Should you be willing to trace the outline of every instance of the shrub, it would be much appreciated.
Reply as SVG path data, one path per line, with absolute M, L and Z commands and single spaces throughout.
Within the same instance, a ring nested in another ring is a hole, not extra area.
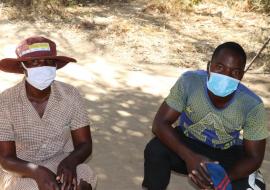
M 270 0 L 251 0 L 252 3 L 257 10 L 260 10 L 268 12 L 270 11 Z
M 189 10 L 191 9 L 193 5 L 197 4 L 203 0 L 150 0 L 147 7 L 146 7 L 145 11 L 153 11 L 151 10 L 157 11 L 161 13 L 165 13 L 176 14 L 180 12 L 178 11 L 185 10 Z

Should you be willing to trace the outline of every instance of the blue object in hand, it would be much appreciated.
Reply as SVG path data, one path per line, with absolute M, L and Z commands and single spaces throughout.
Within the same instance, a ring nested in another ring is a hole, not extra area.
M 208 173 L 210 177 L 211 178 L 214 185 L 215 190 L 232 190 L 232 186 L 229 178 L 226 172 L 222 166 L 218 164 L 214 163 L 207 163 L 205 164 L 208 171 Z

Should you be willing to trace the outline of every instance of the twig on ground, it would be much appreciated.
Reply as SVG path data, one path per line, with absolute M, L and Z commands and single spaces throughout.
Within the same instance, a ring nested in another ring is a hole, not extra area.
M 248 66 L 246 70 L 244 71 L 247 72 L 257 58 L 266 47 L 267 45 L 270 41 L 270 37 L 269 36 L 268 40 L 267 40 L 259 51 L 251 61 Z

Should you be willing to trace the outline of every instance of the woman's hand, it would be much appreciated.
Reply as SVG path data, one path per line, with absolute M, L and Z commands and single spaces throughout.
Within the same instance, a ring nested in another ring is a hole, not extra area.
M 59 164 L 59 165 L 57 169 L 57 174 L 56 179 L 60 184 L 61 182 L 61 190 L 73 190 L 77 189 L 77 181 L 76 166 L 72 161 L 65 159 Z
M 40 166 L 39 167 L 36 172 L 35 178 L 34 178 L 38 185 L 38 188 L 41 190 L 60 190 L 59 184 L 56 180 L 56 176 L 52 171 L 47 168 Z

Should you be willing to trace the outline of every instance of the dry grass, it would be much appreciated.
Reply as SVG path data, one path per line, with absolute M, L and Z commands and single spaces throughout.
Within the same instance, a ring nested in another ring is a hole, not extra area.
M 192 10 L 192 7 L 202 2 L 204 3 L 208 3 L 225 4 L 236 10 L 248 12 L 250 11 L 254 11 L 268 13 L 269 15 L 270 9 L 270 1 L 268 0 L 241 0 L 237 1 L 231 0 L 220 1 L 216 0 L 150 0 L 147 9 L 153 11 L 157 11 L 161 13 L 167 13 L 174 14 L 174 15 L 184 10 L 184 11 L 188 10 L 188 11 Z
M 173 14 L 168 10 L 176 7 L 165 6 L 160 3 L 155 5 L 150 3 L 139 3 L 135 1 L 128 3 L 91 4 L 91 6 L 77 6 L 59 9 L 57 8 L 51 9 L 50 15 L 43 12 L 19 12 L 15 9 L 7 8 L 3 9 L 3 15 L 8 20 L 15 23 L 25 20 L 33 24 L 37 23 L 46 26 L 61 30 L 65 29 L 72 30 L 86 36 L 85 38 L 95 42 L 96 46 L 101 50 L 101 54 L 105 53 L 110 54 L 115 58 L 132 65 L 145 64 L 168 64 L 185 67 L 200 68 L 204 68 L 216 46 L 225 41 L 235 41 L 239 43 L 244 47 L 248 54 L 249 60 L 253 57 L 270 34 L 270 20 L 268 16 L 252 12 L 246 12 L 240 6 L 237 10 L 226 4 L 219 1 L 203 0 L 203 2 L 193 6 L 189 11 L 184 11 L 183 7 L 179 4 L 179 10 Z M 253 69 L 260 68 L 258 71 L 270 71 L 270 48 L 266 48 L 254 65 Z
M 164 13 L 176 15 L 183 11 L 191 11 L 193 5 L 201 1 L 199 0 L 160 0 L 150 0 L 148 3 L 147 7 L 143 10 L 146 12 L 156 12 L 164 14 Z

